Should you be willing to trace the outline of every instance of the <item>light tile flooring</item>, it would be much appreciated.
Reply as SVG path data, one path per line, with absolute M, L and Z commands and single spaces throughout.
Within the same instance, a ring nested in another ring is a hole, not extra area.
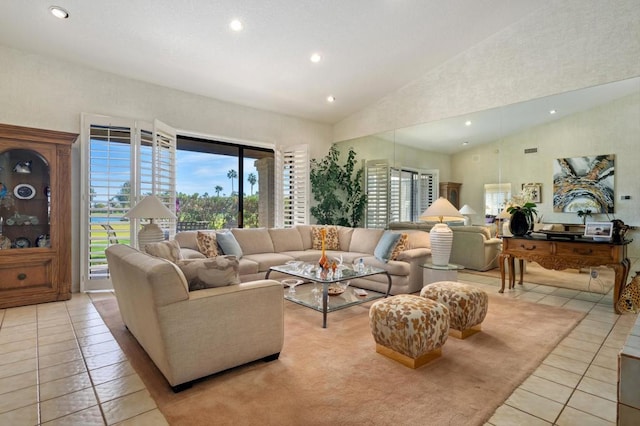
M 90 295 L 76 294 L 68 301 L 0 310 L 0 425 L 162 425 L 167 423 L 142 382 L 129 363 L 92 304 L 92 298 L 114 297 L 111 292 Z M 587 312 L 587 316 L 558 346 L 493 415 L 487 425 L 614 425 L 616 421 L 617 379 L 617 355 L 636 319 L 635 315 L 617 315 L 613 313 L 612 296 L 525 283 L 514 290 L 507 290 L 502 297 L 510 297 Z M 474 283 L 492 293 L 497 293 L 499 283 L 497 279 L 460 272 L 457 280 Z

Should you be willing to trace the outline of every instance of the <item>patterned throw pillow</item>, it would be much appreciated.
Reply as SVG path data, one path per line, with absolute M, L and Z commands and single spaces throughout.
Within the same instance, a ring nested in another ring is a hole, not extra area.
M 391 257 L 390 255 L 390 260 L 397 260 L 398 257 L 401 252 L 407 249 L 408 245 L 408 234 L 406 233 L 402 233 L 401 236 L 392 252 Z
M 197 242 L 198 250 L 208 258 L 212 258 L 218 256 L 219 254 L 216 236 L 216 232 L 205 232 L 197 231 Z
M 340 247 L 337 228 L 334 226 L 328 226 L 324 227 L 316 226 L 312 226 L 311 230 L 312 234 L 312 249 L 317 250 L 322 250 L 322 241 L 321 230 L 326 228 L 325 243 L 325 250 L 340 250 Z
M 145 252 L 150 255 L 168 260 L 174 263 L 178 263 L 182 258 L 180 247 L 179 243 L 173 239 L 169 241 L 164 241 L 156 243 L 150 243 L 145 246 Z
M 227 256 L 221 255 L 213 258 L 184 260 L 178 264 L 189 284 L 189 291 L 201 290 L 201 289 L 240 284 L 239 271 L 239 260 L 234 256 Z

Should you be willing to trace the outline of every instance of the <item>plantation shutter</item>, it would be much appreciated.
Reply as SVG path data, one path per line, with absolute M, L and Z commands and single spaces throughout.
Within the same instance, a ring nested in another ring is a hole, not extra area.
M 419 173 L 417 188 L 418 188 L 418 196 L 416 206 L 414 213 L 415 220 L 419 220 L 421 214 L 435 201 L 437 194 L 436 190 L 438 182 L 438 173 L 435 171 L 430 171 L 428 172 L 423 172 Z
M 81 156 L 82 169 L 81 190 L 81 269 L 81 291 L 106 290 L 112 288 L 105 252 L 106 248 L 115 244 L 127 244 L 136 247 L 138 223 L 123 218 L 124 214 L 145 195 L 157 194 L 171 210 L 175 212 L 175 130 L 159 122 L 155 123 L 157 130 L 151 124 L 137 123 L 133 120 L 83 114 Z M 168 230 L 175 229 L 175 222 L 162 225 Z
M 299 145 L 285 148 L 281 154 L 278 168 L 281 172 L 281 184 L 277 187 L 281 188 L 281 199 L 278 204 L 280 206 L 282 213 L 279 224 L 284 228 L 292 227 L 298 224 L 309 224 L 309 201 L 310 195 L 308 145 Z
M 367 205 L 365 219 L 365 226 L 368 228 L 385 228 L 389 219 L 389 205 L 390 197 L 393 198 L 393 191 L 390 183 L 388 162 L 385 160 L 370 160 L 365 163 L 365 190 L 367 194 Z

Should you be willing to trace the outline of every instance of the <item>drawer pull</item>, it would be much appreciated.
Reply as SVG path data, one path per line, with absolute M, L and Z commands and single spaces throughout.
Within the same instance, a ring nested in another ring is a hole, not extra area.
M 532 247 L 527 247 L 523 244 L 522 243 L 521 248 L 523 248 L 525 250 L 532 251 L 530 250 L 534 250 L 536 249 L 536 245 L 530 246 Z
M 582 255 L 591 255 L 593 252 L 593 250 L 591 249 L 582 250 L 575 248 L 573 249 L 574 253 L 576 253 Z
M 25 280 L 27 277 L 28 276 L 24 273 L 20 273 L 19 275 L 18 273 L 17 279 L 23 281 L 21 280 Z

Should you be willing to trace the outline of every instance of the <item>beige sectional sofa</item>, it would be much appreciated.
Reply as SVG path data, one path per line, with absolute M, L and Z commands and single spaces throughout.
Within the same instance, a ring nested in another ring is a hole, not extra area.
M 284 336 L 284 325 L 283 286 L 276 280 L 261 280 L 189 292 L 187 282 L 181 270 L 173 263 L 158 257 L 154 257 L 125 245 L 113 245 L 106 250 L 109 269 L 121 316 L 124 323 L 147 353 L 175 391 L 188 387 L 191 381 L 221 371 L 256 360 L 276 360 L 283 346 Z
M 375 248 L 385 231 L 381 229 L 352 228 L 337 226 L 340 250 L 327 250 L 327 256 L 331 259 L 342 257 L 345 264 L 349 265 L 362 258 L 364 264 L 384 269 L 390 274 L 392 281 L 391 294 L 413 293 L 421 290 L 423 282 L 423 272 L 421 267 L 430 257 L 430 248 L 429 233 L 418 230 L 400 231 L 408 234 L 408 248 L 401 252 L 396 260 L 390 260 L 385 263 L 374 256 Z M 271 266 L 281 265 L 292 260 L 301 260 L 307 262 L 315 262 L 319 260 L 322 251 L 312 249 L 312 225 L 299 225 L 292 228 L 280 229 L 254 228 L 230 229 L 242 250 L 240 261 L 240 280 L 244 282 L 263 278 Z M 205 257 L 198 251 L 197 238 L 197 231 L 184 231 L 176 234 L 175 239 L 179 244 L 184 258 L 200 258 Z M 354 286 L 385 293 L 388 287 L 387 275 L 379 274 L 351 281 Z M 275 273 L 270 276 L 277 279 L 282 276 Z M 221 232 L 219 231 L 200 231 L 204 232 Z
M 473 226 L 451 226 L 453 233 L 453 240 L 450 263 L 462 265 L 467 269 L 482 271 L 493 269 L 499 266 L 498 259 L 501 249 L 501 239 L 495 237 L 492 233 L 491 227 L 485 226 L 471 225 Z M 398 230 L 418 229 L 429 232 L 433 224 L 425 222 L 393 222 L 389 224 L 389 229 Z

